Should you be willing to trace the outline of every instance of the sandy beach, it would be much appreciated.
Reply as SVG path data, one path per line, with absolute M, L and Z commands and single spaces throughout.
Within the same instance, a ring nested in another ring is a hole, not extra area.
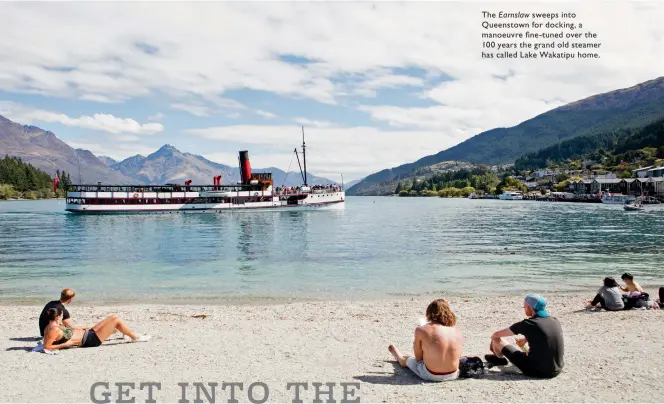
M 0 369 L 0 402 L 92 402 L 91 389 L 95 382 L 108 382 L 110 388 L 97 387 L 94 400 L 102 401 L 107 390 L 112 403 L 118 399 L 117 382 L 134 382 L 136 387 L 124 399 L 135 397 L 136 402 L 147 402 L 147 388 L 139 389 L 140 383 L 161 382 L 161 388 L 153 387 L 152 398 L 158 402 L 176 402 L 184 397 L 180 383 L 188 383 L 185 399 L 195 402 L 194 382 L 217 383 L 215 402 L 229 402 L 231 386 L 222 391 L 222 383 L 243 383 L 242 390 L 236 387 L 236 400 L 248 402 L 251 383 L 262 383 L 251 386 L 252 400 L 262 402 L 267 387 L 267 402 L 293 402 L 296 387 L 287 388 L 287 382 L 308 383 L 308 389 L 300 389 L 300 399 L 310 403 L 316 398 L 314 383 L 335 383 L 332 396 L 338 403 L 343 399 L 344 388 L 340 383 L 359 383 L 359 388 L 347 384 L 346 389 L 362 402 L 651 402 L 663 401 L 664 345 L 662 338 L 664 310 L 634 310 L 623 312 L 586 312 L 582 305 L 588 295 L 545 296 L 549 302 L 549 311 L 561 321 L 566 340 L 565 367 L 562 374 L 552 380 L 533 380 L 517 374 L 492 372 L 480 379 L 469 379 L 440 384 L 419 381 L 409 370 L 398 367 L 386 348 L 391 342 L 405 352 L 412 350 L 413 331 L 429 302 L 437 296 L 381 301 L 300 302 L 279 304 L 195 305 L 115 305 L 93 306 L 74 302 L 68 308 L 76 324 L 92 324 L 110 314 L 119 314 L 136 332 L 151 334 L 154 339 L 146 343 L 125 344 L 116 334 L 99 348 L 74 348 L 52 355 L 28 352 L 36 343 L 38 316 L 42 305 L 2 305 L 0 310 L 4 323 L 0 331 L 2 362 Z M 486 352 L 490 334 L 523 318 L 520 296 L 454 296 L 448 298 L 458 317 L 458 325 L 466 337 L 464 354 L 483 356 Z M 198 314 L 206 314 L 206 318 L 193 318 Z M 320 399 L 327 403 L 328 396 L 323 394 Z

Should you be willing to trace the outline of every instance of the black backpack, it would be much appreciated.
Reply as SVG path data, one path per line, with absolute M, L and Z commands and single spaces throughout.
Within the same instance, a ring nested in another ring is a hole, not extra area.
M 478 357 L 462 357 L 459 362 L 459 378 L 472 378 L 479 377 L 486 374 L 486 369 L 484 363 L 482 359 Z

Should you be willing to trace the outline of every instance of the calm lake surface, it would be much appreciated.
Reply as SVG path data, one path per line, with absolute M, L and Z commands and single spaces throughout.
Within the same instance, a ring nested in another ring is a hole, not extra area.
M 268 298 L 328 298 L 337 299 L 380 298 L 428 293 L 483 293 L 577 291 L 587 289 L 590 296 L 600 284 L 603 276 L 632 272 L 643 285 L 664 285 L 664 209 L 650 205 L 647 212 L 626 213 L 619 205 L 427 198 L 349 197 L 344 211 L 282 212 L 229 212 L 218 214 L 127 215 L 80 215 L 65 213 L 63 200 L 0 202 L 0 299 L 13 300 L 56 298 L 63 287 L 75 287 L 80 301 L 184 301 Z

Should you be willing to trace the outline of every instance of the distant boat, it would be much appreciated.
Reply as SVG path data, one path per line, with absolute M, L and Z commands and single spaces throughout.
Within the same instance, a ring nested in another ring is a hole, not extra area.
M 478 197 L 476 193 L 475 192 L 471 193 L 468 197 L 468 199 L 478 199 Z
M 522 192 L 518 191 L 504 191 L 503 193 L 499 195 L 499 199 L 504 200 L 522 200 L 523 196 Z
M 629 204 L 630 203 L 623 205 L 624 210 L 629 211 L 639 211 L 644 210 L 644 209 L 643 205 L 637 203 Z
M 628 203 L 628 202 L 623 205 L 624 210 L 627 211 L 639 211 L 644 210 L 644 207 L 641 198 L 637 198 L 633 203 Z
M 613 193 L 603 193 L 601 199 L 602 203 L 609 204 L 621 204 L 630 203 L 634 201 L 636 197 L 629 195 L 619 194 Z

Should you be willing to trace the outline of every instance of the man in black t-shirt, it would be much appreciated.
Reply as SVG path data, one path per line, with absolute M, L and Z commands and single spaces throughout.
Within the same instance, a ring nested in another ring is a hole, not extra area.
M 48 326 L 49 322 L 46 311 L 51 308 L 59 308 L 63 313 L 63 324 L 68 326 L 72 326 L 72 321 L 69 313 L 66 309 L 64 305 L 71 303 L 75 295 L 75 290 L 68 288 L 62 290 L 60 300 L 55 300 L 50 302 L 45 305 L 40 315 L 39 320 L 39 326 L 40 334 L 43 338 L 44 334 L 44 329 Z
M 551 378 L 557 376 L 561 371 L 564 365 L 564 348 L 562 328 L 558 320 L 550 316 L 546 309 L 546 301 L 540 295 L 530 294 L 525 297 L 523 308 L 528 318 L 512 325 L 508 328 L 496 332 L 492 335 L 491 350 L 495 355 L 485 355 L 486 359 L 489 363 L 500 366 L 508 365 L 508 359 L 527 376 L 543 378 Z M 518 347 L 510 344 L 502 338 L 519 334 L 525 337 L 516 340 Z M 525 348 L 526 342 L 530 348 Z

